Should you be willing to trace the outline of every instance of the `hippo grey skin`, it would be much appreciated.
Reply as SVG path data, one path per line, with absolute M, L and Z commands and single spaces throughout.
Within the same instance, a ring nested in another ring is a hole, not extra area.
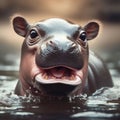
M 112 81 L 109 73 L 101 59 L 97 57 L 94 53 L 90 52 L 88 46 L 88 41 L 96 37 L 99 31 L 99 24 L 95 22 L 89 22 L 86 26 L 82 27 L 69 21 L 64 20 L 59 18 L 53 18 L 41 21 L 31 25 L 21 16 L 18 16 L 13 19 L 13 25 L 15 32 L 21 36 L 26 37 L 23 43 L 22 48 L 19 78 L 20 80 L 17 85 L 15 91 L 16 95 L 25 95 L 29 90 L 29 93 L 35 96 L 73 96 L 78 95 L 83 93 L 87 93 L 89 95 L 96 90 L 104 86 L 112 87 Z

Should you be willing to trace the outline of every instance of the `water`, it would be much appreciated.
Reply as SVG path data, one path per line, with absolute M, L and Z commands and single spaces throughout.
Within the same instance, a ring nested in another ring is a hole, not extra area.
M 57 98 L 59 99 L 52 98 L 48 98 L 44 100 L 38 97 L 34 97 L 30 95 L 27 97 L 25 96 L 21 97 L 14 94 L 14 89 L 16 85 L 18 78 L 19 60 L 20 59 L 16 60 L 17 57 L 13 55 L 8 55 L 4 58 L 5 60 L 4 62 L 0 61 L 0 120 L 20 120 L 18 119 L 25 120 L 27 119 L 32 120 L 80 120 L 78 119 L 87 120 L 115 120 L 120 119 L 120 80 L 119 82 L 120 74 L 120 59 L 118 58 L 117 60 L 109 55 L 106 58 L 104 57 L 108 64 L 109 69 L 111 74 L 114 81 L 114 87 L 110 88 L 102 88 L 96 91 L 93 95 L 88 97 L 86 94 L 78 96 L 74 98 L 62 98 L 64 99 Z M 116 56 L 120 56 L 120 54 L 116 52 Z M 15 61 L 13 63 L 13 58 L 15 58 Z M 6 57 L 10 58 L 12 59 L 6 59 L 8 58 Z

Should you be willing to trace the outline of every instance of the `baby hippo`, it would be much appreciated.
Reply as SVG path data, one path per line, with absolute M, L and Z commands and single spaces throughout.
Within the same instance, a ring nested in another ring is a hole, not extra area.
M 29 24 L 26 19 L 20 16 L 18 16 L 13 19 L 13 26 L 16 33 L 24 38 L 23 45 L 22 43 L 21 58 L 19 74 L 19 80 L 16 87 L 15 92 L 18 95 L 24 95 L 28 92 L 34 96 L 76 96 L 85 93 L 89 95 L 96 91 L 98 89 L 102 87 L 111 87 L 113 84 L 108 70 L 102 60 L 93 53 L 94 52 L 89 51 L 88 41 L 94 39 L 98 35 L 99 29 L 99 24 L 93 21 L 88 23 L 83 27 L 66 20 L 58 18 L 54 18 L 43 20 L 39 22 L 33 24 Z

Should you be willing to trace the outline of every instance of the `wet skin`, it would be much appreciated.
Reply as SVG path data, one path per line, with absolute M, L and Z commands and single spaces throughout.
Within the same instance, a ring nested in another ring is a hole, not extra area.
M 94 92 L 98 89 L 105 86 L 111 87 L 113 84 L 109 73 L 105 65 L 100 58 L 97 57 L 93 52 L 89 51 L 88 45 L 88 41 L 94 39 L 97 35 L 99 31 L 99 24 L 96 22 L 90 22 L 83 27 L 68 21 L 61 19 L 57 18 L 53 18 L 38 22 L 34 24 L 30 25 L 23 17 L 18 16 L 13 19 L 13 26 L 16 33 L 24 37 L 25 39 L 22 46 L 19 79 L 20 79 L 15 89 L 15 93 L 19 95 L 24 95 L 28 92 L 33 95 L 44 96 L 73 96 L 78 95 L 84 93 L 90 94 Z

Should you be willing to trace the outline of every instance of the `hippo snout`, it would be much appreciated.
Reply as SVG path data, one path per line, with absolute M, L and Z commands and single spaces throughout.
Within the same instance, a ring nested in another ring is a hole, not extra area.
M 66 67 L 78 70 L 82 68 L 84 63 L 82 54 L 81 53 L 80 46 L 79 46 L 75 43 L 69 40 L 62 40 L 64 41 L 56 40 L 48 40 L 48 41 L 43 43 L 40 47 L 38 51 L 40 51 L 40 52 L 36 54 L 36 64 L 40 67 L 44 69 L 45 69 L 57 66 L 66 66 Z

